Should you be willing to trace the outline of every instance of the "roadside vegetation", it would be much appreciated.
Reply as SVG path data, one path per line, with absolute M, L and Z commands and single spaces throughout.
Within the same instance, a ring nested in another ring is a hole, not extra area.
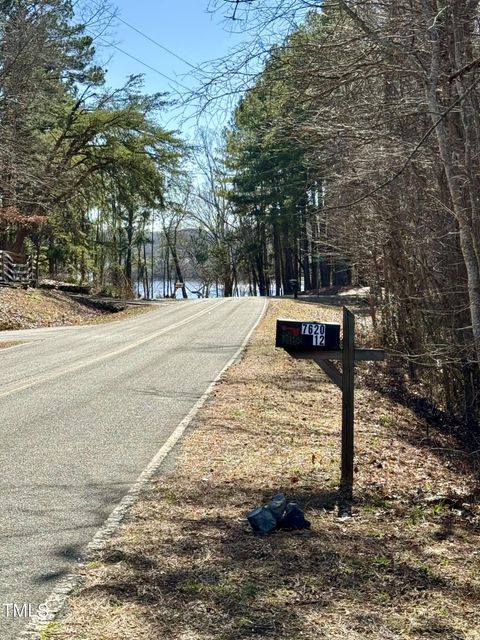
M 82 304 L 61 291 L 47 291 L 40 289 L 22 289 L 0 288 L 0 331 L 9 330 L 84 324 L 118 320 L 149 311 L 151 307 L 144 306 L 140 307 L 128 308 L 115 312 Z M 0 348 L 12 345 L 11 341 L 0 341 Z
M 13 347 L 19 345 L 17 344 L 21 344 L 20 342 L 10 341 L 0 341 L 0 349 L 5 349 Z
M 166 184 L 179 176 L 184 146 L 175 134 L 161 126 L 159 119 L 168 102 L 163 94 L 145 95 L 141 77 L 127 77 L 122 87 L 108 87 L 95 47 L 96 33 L 108 34 L 115 13 L 107 2 L 72 2 L 68 0 L 8 0 L 0 3 L 0 163 L 2 167 L 0 182 L 0 248 L 19 254 L 26 252 L 33 257 L 36 276 L 68 277 L 84 281 L 93 276 L 104 287 L 131 294 L 133 261 L 139 234 L 145 234 L 145 227 L 153 209 L 164 209 L 167 203 Z
M 421 638 L 453 640 L 478 640 L 480 583 L 478 484 L 479 453 L 467 453 L 459 448 L 454 425 L 422 417 L 367 385 L 379 365 L 358 365 L 361 381 L 357 393 L 357 437 L 353 518 L 338 519 L 336 505 L 340 456 L 340 393 L 312 363 L 291 360 L 287 354 L 274 348 L 275 318 L 283 316 L 339 321 L 341 309 L 299 302 L 273 301 L 242 359 L 225 374 L 188 434 L 174 472 L 157 479 L 136 504 L 119 534 L 81 570 L 84 585 L 69 600 L 68 610 L 48 636 L 50 640 L 158 640 L 231 640 L 239 638 L 417 640 Z M 244 514 L 280 490 L 299 502 L 312 524 L 311 530 L 278 532 L 266 537 L 253 536 Z
M 307 290 L 348 280 L 370 288 L 372 318 L 380 341 L 402 365 L 409 385 L 422 381 L 430 403 L 462 419 L 470 438 L 479 440 L 480 280 L 480 213 L 476 197 L 480 172 L 478 149 L 480 85 L 479 3 L 456 0 L 449 2 L 370 1 L 250 0 L 213 0 L 212 4 L 237 30 L 245 31 L 245 45 L 213 72 L 211 83 L 205 86 L 204 101 L 215 100 L 215 93 L 236 87 L 241 95 L 225 140 L 225 163 L 232 179 L 231 199 L 248 243 L 250 262 L 260 291 L 273 282 L 275 293 L 292 292 L 292 279 L 302 279 Z M 245 89 L 245 76 L 234 76 L 240 67 L 251 80 Z M 263 62 L 258 74 L 252 72 L 259 60 Z

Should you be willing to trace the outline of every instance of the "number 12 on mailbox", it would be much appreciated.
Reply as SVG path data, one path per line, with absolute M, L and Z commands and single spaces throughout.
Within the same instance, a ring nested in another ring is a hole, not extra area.
M 336 350 L 340 348 L 340 324 L 334 323 L 311 322 L 286 319 L 277 319 L 276 344 L 277 347 L 293 350 L 311 350 L 312 348 L 328 350 Z

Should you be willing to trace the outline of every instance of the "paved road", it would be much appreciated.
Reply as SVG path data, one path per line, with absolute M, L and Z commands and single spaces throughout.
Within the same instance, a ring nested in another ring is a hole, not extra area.
M 0 640 L 13 639 L 25 624 L 25 620 L 11 619 L 12 608 L 3 605 L 30 603 L 32 611 L 47 597 L 58 580 L 69 572 L 89 541 L 175 428 L 238 349 L 263 308 L 263 302 L 257 299 L 192 300 L 166 304 L 146 315 L 105 325 L 8 332 L 0 332 L 0 338 L 30 340 L 27 344 L 0 352 Z

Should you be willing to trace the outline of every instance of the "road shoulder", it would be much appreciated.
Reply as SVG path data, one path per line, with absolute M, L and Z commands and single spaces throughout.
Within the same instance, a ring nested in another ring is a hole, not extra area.
M 300 639 L 336 638 L 368 639 L 437 637 L 474 639 L 479 628 L 478 507 L 474 500 L 476 473 L 448 435 L 424 423 L 408 409 L 360 384 L 357 393 L 357 446 L 354 517 L 340 521 L 334 508 L 338 483 L 340 402 L 338 392 L 312 364 L 294 361 L 273 347 L 275 317 L 300 316 L 306 319 L 339 320 L 340 309 L 274 300 L 240 361 L 225 373 L 195 418 L 194 425 L 182 443 L 174 470 L 145 483 L 141 496 L 116 535 L 108 540 L 79 572 L 80 583 L 61 618 L 46 628 L 41 640 L 158 640 L 203 640 L 245 638 Z M 309 532 L 279 532 L 265 538 L 252 536 L 244 513 L 282 490 L 304 508 L 313 525 Z

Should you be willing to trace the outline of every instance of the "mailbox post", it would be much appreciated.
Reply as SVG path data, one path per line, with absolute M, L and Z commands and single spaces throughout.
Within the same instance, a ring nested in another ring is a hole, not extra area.
M 298 297 L 298 280 L 295 278 L 289 280 L 289 284 L 290 284 L 293 290 L 294 294 L 294 299 L 297 299 Z
M 384 349 L 361 349 L 355 347 L 355 315 L 344 306 L 343 311 L 343 343 L 340 349 L 340 324 L 277 319 L 276 347 L 284 348 L 295 359 L 312 359 L 342 391 L 341 479 L 339 508 L 342 513 L 350 511 L 353 487 L 354 463 L 354 369 L 355 361 L 380 361 L 384 359 Z M 333 361 L 342 361 L 342 371 L 338 369 Z

